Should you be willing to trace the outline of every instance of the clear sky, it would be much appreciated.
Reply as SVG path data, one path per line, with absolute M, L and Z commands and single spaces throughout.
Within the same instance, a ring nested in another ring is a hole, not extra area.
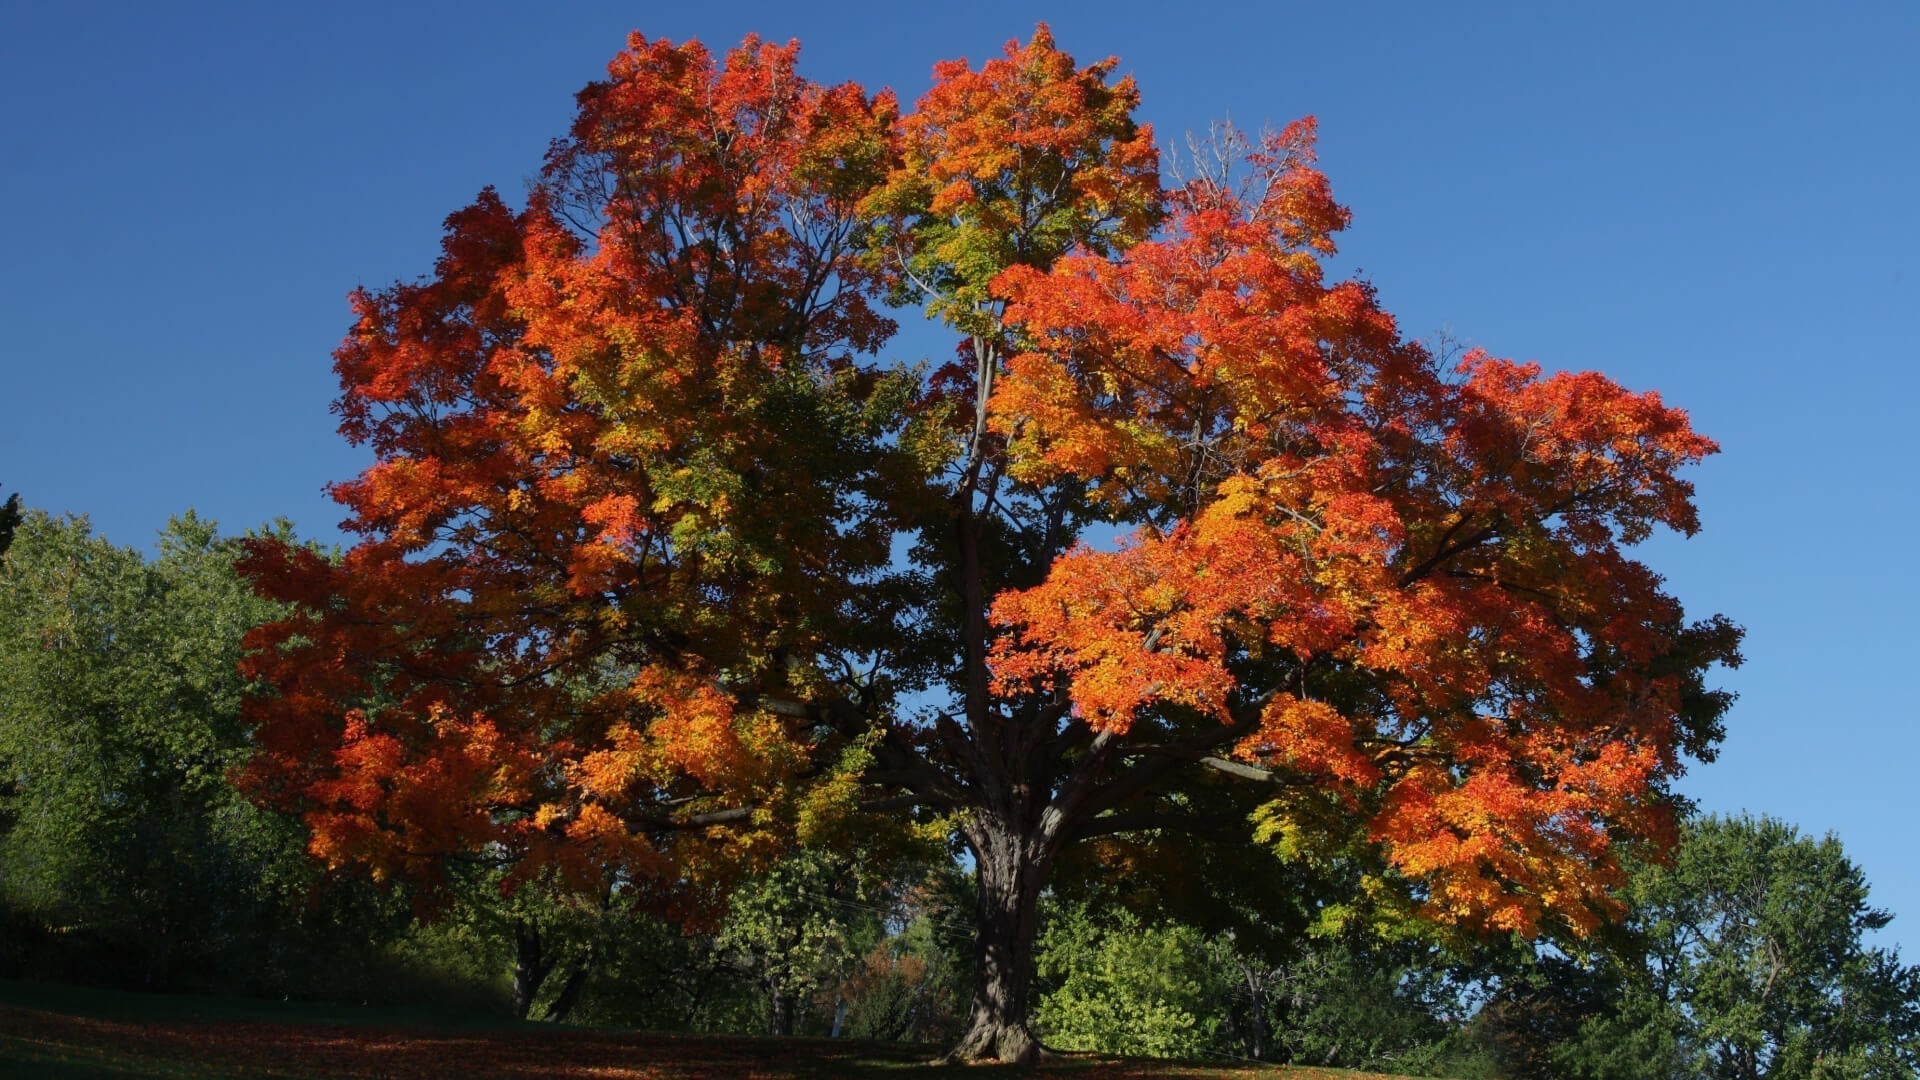
M 333 433 L 330 351 L 347 327 L 346 291 L 428 271 L 444 216 L 491 183 L 513 198 L 570 117 L 573 91 L 600 73 L 629 30 L 726 47 L 748 32 L 802 40 L 806 73 L 919 95 L 937 59 L 985 57 L 1044 18 L 1080 60 L 1119 55 L 1164 143 L 1225 116 L 1248 128 L 1318 115 L 1324 167 L 1355 216 L 1338 266 L 1373 280 L 1409 335 L 1440 332 L 1551 368 L 1596 369 L 1683 406 L 1724 451 L 1695 474 L 1705 532 L 1651 541 L 1644 552 L 1694 613 L 1724 612 L 1748 628 L 1747 665 L 1724 680 L 1740 694 L 1720 761 L 1695 769 L 1683 786 L 1709 810 L 1766 812 L 1842 839 L 1896 919 L 1887 937 L 1920 955 L 1920 864 L 1913 841 L 1920 739 L 1915 729 L 1916 492 L 1911 451 L 1920 367 L 1912 324 L 1920 299 L 1920 4 L 1683 4 L 911 3 L 494 3 L 337 0 L 326 4 L 15 4 L 0 16 L 0 204 L 8 212 L 0 265 L 0 487 L 43 509 L 84 513 L 112 540 L 146 546 L 168 517 L 191 506 L 236 530 L 284 514 L 308 536 L 331 540 L 339 514 L 320 491 L 365 463 Z

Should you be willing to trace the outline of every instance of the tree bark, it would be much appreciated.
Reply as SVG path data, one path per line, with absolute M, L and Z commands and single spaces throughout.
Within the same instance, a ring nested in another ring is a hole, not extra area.
M 578 1005 L 593 963 L 595 950 L 591 947 L 573 966 L 554 1001 L 547 1010 L 544 1020 L 556 1023 L 564 1023 Z
M 1252 969 L 1247 969 L 1249 1025 L 1248 1056 L 1257 1061 L 1264 1060 L 1266 1052 L 1266 1003 L 1265 986 Z
M 795 1003 L 792 995 L 784 991 L 777 983 L 770 985 L 769 1016 L 769 1034 L 774 1037 L 792 1037 L 795 1031 Z
M 1029 1065 L 1046 1053 L 1028 1025 L 1038 923 L 1038 901 L 1052 857 L 1051 845 L 1037 848 L 1003 823 L 980 819 L 967 830 L 975 854 L 978 885 L 977 925 L 972 1006 L 967 1028 L 946 1058 L 953 1062 L 991 1060 Z
M 537 929 L 527 920 L 517 920 L 514 927 L 516 951 L 513 985 L 513 1002 L 517 1017 L 523 1020 L 527 1018 L 540 989 L 555 963 L 555 958 L 546 951 Z

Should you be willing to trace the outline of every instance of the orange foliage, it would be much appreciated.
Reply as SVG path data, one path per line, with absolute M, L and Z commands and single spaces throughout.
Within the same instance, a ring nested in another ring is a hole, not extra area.
M 248 705 L 259 751 L 245 778 L 259 796 L 306 814 L 322 858 L 430 880 L 449 853 L 481 851 L 526 868 L 620 875 L 678 909 L 772 845 L 782 815 L 846 747 L 878 732 L 867 777 L 875 791 L 1025 829 L 1007 769 L 1043 769 L 1063 814 L 1103 812 L 1095 740 L 1135 738 L 1134 763 L 1177 745 L 1189 765 L 1218 748 L 1276 786 L 1333 791 L 1435 919 L 1532 933 L 1553 925 L 1584 932 L 1612 910 L 1617 842 L 1668 835 L 1665 788 L 1687 755 L 1710 755 L 1724 701 L 1700 681 L 1739 638 L 1724 620 L 1693 624 L 1627 548 L 1657 528 L 1698 528 L 1683 470 L 1716 449 L 1655 394 L 1470 352 L 1452 366 L 1405 339 L 1364 282 L 1326 280 L 1320 263 L 1349 219 L 1316 166 L 1311 118 L 1253 143 L 1225 128 L 1194 177 L 1163 190 L 1151 130 L 1131 118 L 1139 94 L 1111 60 L 1078 68 L 1044 28 L 978 68 L 947 62 L 917 107 L 796 74 L 797 47 L 750 39 L 720 60 L 701 46 L 633 38 L 581 105 L 523 211 L 488 191 L 453 216 L 432 278 L 353 296 L 358 323 L 336 354 L 343 434 L 373 449 L 376 464 L 333 490 L 360 541 L 338 561 L 259 540 L 242 568 L 300 613 L 253 635 L 248 671 L 275 691 Z M 877 310 L 883 296 L 923 302 L 967 339 L 973 360 L 927 374 L 870 360 L 894 328 Z M 899 704 L 916 689 L 965 700 L 948 727 L 914 721 Z M 1099 517 L 1135 528 L 1116 550 L 1075 541 Z M 917 538 L 913 568 L 896 565 L 899 538 Z
M 374 449 L 377 463 L 333 491 L 363 539 L 336 564 L 262 540 L 242 566 L 262 591 L 301 604 L 303 613 L 254 635 L 249 670 L 278 692 L 249 705 L 260 748 L 246 778 L 261 795 L 307 813 L 318 856 L 431 880 L 451 852 L 482 852 L 525 868 L 623 874 L 668 902 L 758 845 L 750 831 L 701 828 L 699 815 L 747 803 L 778 803 L 780 781 L 801 762 L 804 738 L 716 686 L 784 688 L 786 658 L 814 652 L 818 618 L 841 600 L 830 585 L 885 562 L 883 525 L 847 526 L 837 507 L 877 453 L 855 418 L 829 417 L 812 454 L 796 451 L 777 411 L 857 411 L 878 381 L 850 363 L 892 329 L 865 301 L 867 271 L 845 252 L 854 204 L 887 165 L 892 105 L 850 86 L 823 88 L 794 74 L 795 48 L 749 40 L 720 63 L 698 46 L 635 38 L 582 99 L 572 138 L 556 145 L 543 183 L 520 214 L 489 191 L 452 218 L 433 279 L 353 296 L 360 322 L 336 354 L 343 434 Z M 814 457 L 852 448 L 839 472 Z M 777 508 L 756 495 L 784 491 Z
M 1036 484 L 1071 476 L 1119 514 L 1149 522 L 1117 553 L 1081 549 L 1059 559 L 1042 585 L 1002 596 L 993 614 L 1010 629 L 994 659 L 1001 686 L 1065 687 L 1094 726 L 1125 732 L 1143 711 L 1177 705 L 1229 721 L 1236 699 L 1259 718 L 1237 749 L 1239 757 L 1377 804 L 1368 831 L 1393 867 L 1424 886 L 1431 917 L 1536 933 L 1545 919 L 1584 932 L 1613 907 L 1615 835 L 1663 835 L 1659 782 L 1675 773 L 1690 724 L 1677 659 L 1734 660 L 1730 630 L 1686 626 L 1656 577 L 1621 551 L 1660 524 L 1689 534 L 1697 528 L 1689 485 L 1674 474 L 1716 449 L 1655 394 L 1634 394 L 1593 373 L 1551 375 L 1471 351 L 1448 376 L 1420 346 L 1403 342 L 1364 285 L 1324 283 L 1312 254 L 1331 251 L 1330 231 L 1346 220 L 1312 165 L 1310 120 L 1262 142 L 1241 186 L 1207 174 L 1173 194 L 1169 229 L 1117 259 L 1070 255 L 1046 273 L 1014 267 L 997 282 L 1028 342 L 995 392 L 993 425 L 1007 437 L 1010 473 Z M 1292 656 L 1295 677 L 1339 673 L 1322 698 L 1247 681 L 1274 650 Z

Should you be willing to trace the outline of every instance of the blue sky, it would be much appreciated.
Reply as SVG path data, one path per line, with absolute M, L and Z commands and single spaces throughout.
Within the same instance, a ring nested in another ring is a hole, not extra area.
M 15 4 L 0 20 L 0 200 L 9 213 L 0 279 L 0 486 L 45 509 L 86 513 L 114 541 L 146 545 L 168 516 L 191 506 L 236 530 L 282 514 L 324 540 L 340 515 L 320 491 L 365 463 L 333 433 L 330 351 L 347 327 L 346 291 L 429 270 L 443 217 L 489 183 L 516 195 L 570 115 L 573 92 L 599 72 L 630 30 L 727 46 L 748 32 L 802 40 L 809 75 L 920 94 L 937 59 L 987 56 L 1043 18 L 1082 61 L 1119 55 L 1164 143 L 1223 116 L 1249 128 L 1318 115 L 1324 167 L 1355 216 L 1338 266 L 1371 279 L 1411 336 L 1442 333 L 1551 368 L 1597 369 L 1684 406 L 1725 451 L 1695 473 L 1705 532 L 1649 542 L 1644 552 L 1693 612 L 1724 612 L 1748 628 L 1747 665 L 1724 680 L 1741 694 L 1720 761 L 1696 769 L 1683 786 L 1709 810 L 1770 812 L 1814 832 L 1837 831 L 1897 920 L 1885 937 L 1920 953 L 1920 868 L 1911 834 L 1920 744 L 1911 690 L 1917 507 L 1910 446 L 1920 367 L 1911 321 L 1919 302 L 1920 4 L 1423 5 L 1188 4 L 1184 20 L 1161 4 L 533 4 L 340 2 L 327 4 Z

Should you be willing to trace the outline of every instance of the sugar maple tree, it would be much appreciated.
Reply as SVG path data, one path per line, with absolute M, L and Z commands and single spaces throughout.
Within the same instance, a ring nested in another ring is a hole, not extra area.
M 1727 698 L 1702 682 L 1712 663 L 1734 661 L 1738 632 L 1722 619 L 1693 623 L 1626 548 L 1658 526 L 1695 531 L 1690 485 L 1675 474 L 1715 450 L 1676 409 L 1594 374 L 1550 374 L 1474 352 L 1448 363 L 1403 338 L 1365 283 L 1326 281 L 1320 263 L 1348 218 L 1314 164 L 1311 120 L 1255 142 L 1223 130 L 1188 181 L 1165 185 L 1132 80 L 1074 63 L 1044 29 L 981 66 L 943 62 L 918 105 L 798 76 L 796 49 L 750 39 L 726 56 L 639 36 L 579 98 L 579 117 L 517 213 L 490 191 L 448 219 L 442 258 L 427 280 L 354 295 L 358 324 L 336 354 L 343 432 L 378 460 L 334 491 L 360 541 L 339 560 L 262 539 L 243 564 L 260 590 L 300 612 L 254 635 L 249 668 L 276 691 L 249 706 L 259 749 L 245 780 L 261 797 L 306 814 L 319 856 L 429 882 L 449 857 L 481 855 L 532 872 L 599 876 L 689 919 L 711 909 L 733 878 L 801 829 L 862 812 L 950 823 L 973 854 L 980 892 L 973 1010 L 955 1057 L 1029 1060 L 1040 1051 L 1027 1026 L 1037 900 L 1061 851 L 1097 837 L 1196 832 L 1296 851 L 1322 843 L 1366 849 L 1423 917 L 1466 927 L 1583 933 L 1615 911 L 1618 844 L 1670 839 L 1667 786 L 1687 755 L 1710 756 Z M 887 304 L 921 306 L 958 335 L 953 360 L 931 368 L 886 362 Z

